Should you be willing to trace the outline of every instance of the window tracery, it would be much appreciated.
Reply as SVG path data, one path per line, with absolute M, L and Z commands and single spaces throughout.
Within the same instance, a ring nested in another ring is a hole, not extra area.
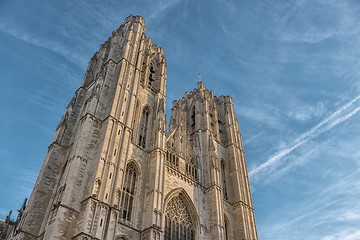
M 135 167 L 133 163 L 129 163 L 126 169 L 125 181 L 124 181 L 122 194 L 120 206 L 120 211 L 121 215 L 120 217 L 125 220 L 130 221 L 134 203 L 135 189 L 137 178 L 137 172 Z
M 165 229 L 164 240 L 195 240 L 195 233 L 194 226 L 191 219 L 191 216 L 184 201 L 180 194 L 170 200 L 166 208 L 165 217 Z

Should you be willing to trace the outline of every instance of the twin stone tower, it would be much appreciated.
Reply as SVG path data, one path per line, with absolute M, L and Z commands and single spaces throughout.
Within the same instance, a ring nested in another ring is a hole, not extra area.
M 125 21 L 100 48 L 91 59 L 82 84 L 69 104 L 57 128 L 28 203 L 8 238 L 30 240 L 40 239 L 109 240 L 204 240 L 257 240 L 255 220 L 243 147 L 238 123 L 231 96 L 217 97 L 200 82 L 195 89 L 173 103 L 168 132 L 166 132 L 166 64 L 163 49 L 157 47 L 145 34 L 144 18 L 130 15 Z

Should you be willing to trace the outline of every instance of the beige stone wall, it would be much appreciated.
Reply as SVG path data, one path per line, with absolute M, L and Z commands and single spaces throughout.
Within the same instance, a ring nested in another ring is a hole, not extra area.
M 191 216 L 191 222 L 195 228 L 195 239 L 257 239 L 254 215 L 239 127 L 234 110 L 231 97 L 217 97 L 200 82 L 196 89 L 174 102 L 170 122 L 169 133 L 166 133 L 166 120 L 165 116 L 166 102 L 166 64 L 163 49 L 157 47 L 145 35 L 144 19 L 137 16 L 129 16 L 121 27 L 112 34 L 90 61 L 82 85 L 76 93 L 57 129 L 21 222 L 11 239 L 107 239 L 112 240 L 121 238 L 145 240 L 150 239 L 163 239 L 165 228 L 164 224 L 167 204 L 176 196 L 181 196 Z M 127 167 L 131 164 L 136 174 L 130 220 L 123 217 L 121 203 L 128 187 L 126 180 Z M 144 124 L 145 114 L 149 123 Z
M 167 167 L 170 181 L 165 181 L 169 190 L 181 186 L 187 192 L 196 192 L 196 196 L 203 200 L 202 202 L 195 198 L 190 194 L 192 202 L 200 208 L 196 210 L 206 234 L 199 234 L 201 240 L 207 235 L 213 239 L 223 239 L 227 236 L 231 239 L 257 239 L 254 217 L 247 174 L 243 152 L 238 122 L 234 111 L 231 97 L 216 97 L 213 92 L 206 89 L 203 83 L 199 82 L 197 88 L 187 94 L 182 98 L 173 102 L 172 114 L 170 122 L 170 134 L 167 145 L 168 150 L 179 156 L 179 168 L 173 168 Z M 187 181 L 183 182 L 174 179 L 183 178 L 183 174 L 187 174 L 182 166 L 189 162 L 196 166 L 198 173 L 196 184 L 191 184 Z M 227 222 L 227 235 L 225 228 L 225 218 Z M 197 191 L 198 187 L 204 191 Z

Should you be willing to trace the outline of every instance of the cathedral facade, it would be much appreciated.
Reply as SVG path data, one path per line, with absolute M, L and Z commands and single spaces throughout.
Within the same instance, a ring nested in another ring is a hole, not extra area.
M 21 212 L 13 231 L 8 238 L 30 240 L 40 239 L 109 240 L 191 240 L 216 239 L 257 240 L 257 234 L 244 153 L 238 122 L 231 96 L 216 97 L 213 92 L 206 89 L 203 82 L 199 82 L 194 90 L 172 103 L 172 111 L 167 132 L 166 127 L 166 64 L 163 49 L 157 47 L 145 34 L 144 19 L 139 16 L 129 16 L 125 21 L 100 48 L 90 60 L 82 85 L 76 92 L 58 126 L 27 205 Z

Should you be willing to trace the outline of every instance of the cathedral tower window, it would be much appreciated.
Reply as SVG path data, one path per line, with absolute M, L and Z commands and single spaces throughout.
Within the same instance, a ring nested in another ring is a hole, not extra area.
M 181 194 L 171 199 L 166 208 L 165 215 L 165 227 L 164 240 L 195 240 L 195 234 L 194 225 L 192 221 L 191 216 L 185 203 L 181 195 Z
M 224 199 L 227 200 L 228 200 L 227 188 L 226 185 L 227 185 L 226 180 L 225 165 L 224 160 L 222 160 L 221 163 L 221 169 L 222 185 L 223 189 L 222 190 Z
M 191 126 L 194 130 L 195 126 L 195 108 L 194 106 L 192 110 L 191 121 Z
M 146 138 L 148 126 L 149 120 L 149 116 L 150 114 L 149 109 L 146 105 L 143 110 L 141 119 L 140 128 L 139 140 L 138 145 L 145 149 L 146 146 Z
M 148 85 L 151 90 L 154 86 L 153 85 L 155 84 L 153 84 L 155 80 L 155 71 L 153 66 L 151 63 L 150 67 L 149 80 Z
M 126 169 L 125 178 L 125 180 L 123 184 L 123 188 L 121 201 L 120 206 L 120 217 L 125 220 L 130 221 L 134 203 L 135 189 L 137 178 L 137 172 L 135 167 L 133 163 L 129 163 Z

